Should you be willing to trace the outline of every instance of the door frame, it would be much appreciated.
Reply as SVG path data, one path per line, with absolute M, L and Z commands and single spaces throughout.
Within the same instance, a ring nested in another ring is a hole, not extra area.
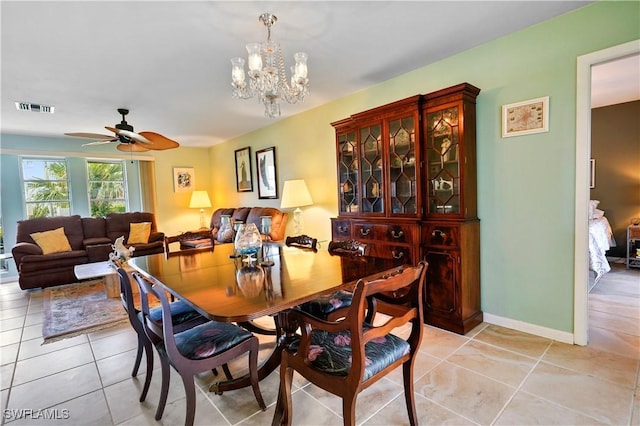
M 588 207 L 590 198 L 589 179 L 589 162 L 591 150 L 591 66 L 607 62 L 640 53 L 640 39 L 577 57 L 576 110 L 576 139 L 575 214 L 574 249 L 574 344 L 586 346 L 588 342 L 588 284 L 589 278 L 588 253 Z

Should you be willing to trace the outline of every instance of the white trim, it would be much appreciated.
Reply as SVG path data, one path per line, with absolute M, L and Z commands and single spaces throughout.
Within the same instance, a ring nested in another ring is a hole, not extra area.
M 0 148 L 0 154 L 11 154 L 38 157 L 68 157 L 94 159 L 113 159 L 124 160 L 155 161 L 155 157 L 136 154 L 133 155 L 127 154 L 89 153 L 83 153 L 73 152 L 37 150 L 28 149 Z
M 575 188 L 574 269 L 574 343 L 578 345 L 586 345 L 588 341 L 588 253 L 586 247 L 588 247 L 588 207 L 590 195 L 589 188 L 589 165 L 591 141 L 591 66 L 597 64 L 640 53 L 640 40 L 636 40 L 577 57 L 576 110 L 576 165 Z
M 521 321 L 489 314 L 485 311 L 483 314 L 483 321 L 487 323 L 504 327 L 519 331 L 554 340 L 562 343 L 573 344 L 574 340 L 572 333 L 548 328 L 533 324 L 527 323 Z

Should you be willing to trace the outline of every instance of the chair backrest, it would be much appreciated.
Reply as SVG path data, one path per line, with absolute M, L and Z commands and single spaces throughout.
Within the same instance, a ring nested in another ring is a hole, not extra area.
M 165 252 L 167 256 L 178 254 L 182 252 L 188 252 L 207 250 L 212 250 L 215 245 L 215 240 L 212 231 L 208 229 L 204 230 L 198 231 L 189 231 L 173 236 L 165 236 L 164 240 L 165 248 Z M 207 239 L 210 246 L 190 248 L 185 249 L 182 244 L 184 242 L 193 241 L 197 240 L 204 243 Z M 181 243 L 179 251 L 171 251 L 170 248 L 171 243 Z
M 140 291 L 141 309 L 143 316 L 143 323 L 148 335 L 153 341 L 155 337 L 164 341 L 165 345 L 165 349 L 170 357 L 180 356 L 175 345 L 173 321 L 172 321 L 170 305 L 165 292 L 161 289 L 157 289 L 158 286 L 152 284 L 139 274 L 134 273 L 133 276 L 138 285 Z M 150 315 L 149 298 L 151 296 L 161 301 L 162 317 L 162 324 L 159 324 L 151 319 Z
M 127 273 L 121 266 L 117 271 L 120 283 L 120 297 L 124 308 L 128 315 L 129 320 L 134 329 L 138 330 L 138 327 L 141 326 L 140 322 L 137 317 L 139 310 L 135 306 L 131 282 Z
M 286 246 L 294 247 L 313 250 L 313 251 L 317 251 L 317 239 L 311 237 L 307 235 L 300 235 L 298 236 L 287 236 L 285 242 Z
M 355 386 L 363 381 L 367 361 L 364 349 L 366 343 L 390 334 L 393 329 L 408 323 L 412 324 L 411 332 L 407 341 L 411 350 L 405 356 L 413 356 L 419 348 L 422 337 L 423 327 L 423 300 L 422 293 L 426 275 L 427 263 L 423 261 L 413 267 L 401 267 L 395 272 L 378 279 L 370 281 L 359 280 L 356 284 L 351 305 L 343 319 L 329 323 L 309 325 L 302 322 L 301 329 L 303 336 L 297 354 L 309 354 L 310 336 L 313 328 L 326 329 L 332 333 L 349 331 L 350 341 L 346 344 L 351 346 L 352 361 L 350 369 L 345 380 Z M 371 309 L 388 316 L 383 322 L 378 320 L 374 326 L 374 318 L 368 318 Z M 372 321 L 363 328 L 367 318 Z
M 329 243 L 328 250 L 331 255 L 345 256 L 352 257 L 359 257 L 368 256 L 370 250 L 370 246 L 365 243 L 351 239 L 353 240 L 336 241 L 332 241 Z

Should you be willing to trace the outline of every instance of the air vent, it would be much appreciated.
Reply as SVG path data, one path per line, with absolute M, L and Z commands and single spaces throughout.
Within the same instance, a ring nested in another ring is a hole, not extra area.
M 55 106 L 37 104 L 24 102 L 15 102 L 16 108 L 21 111 L 29 111 L 36 112 L 49 113 L 53 114 L 55 110 Z

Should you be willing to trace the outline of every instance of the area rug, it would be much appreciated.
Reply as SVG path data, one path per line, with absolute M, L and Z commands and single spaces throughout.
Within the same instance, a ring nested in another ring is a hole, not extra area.
M 44 289 L 44 317 L 43 332 L 44 344 L 115 326 L 128 321 L 127 315 L 120 298 L 107 298 L 102 279 L 48 288 Z

